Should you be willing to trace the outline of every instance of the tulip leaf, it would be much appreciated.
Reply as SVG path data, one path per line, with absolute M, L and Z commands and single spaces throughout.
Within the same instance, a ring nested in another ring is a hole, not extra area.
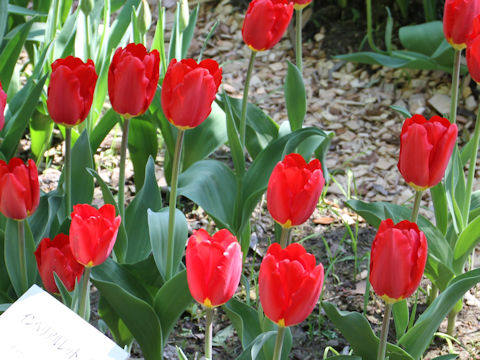
M 227 129 L 228 139 L 235 170 L 235 174 L 238 181 L 242 179 L 245 172 L 245 157 L 244 150 L 240 141 L 240 135 L 237 127 L 235 123 L 231 104 L 225 92 L 223 90 L 222 96 L 225 106 L 224 105 L 225 110 Z
M 102 320 L 106 323 L 116 343 L 122 347 L 129 347 L 132 343 L 134 339 L 133 336 L 127 327 L 124 322 L 118 315 L 115 310 L 101 294 L 98 305 L 98 313 Z
M 148 212 L 148 224 L 151 246 L 156 265 L 163 278 L 166 279 L 166 275 L 167 271 L 166 267 L 167 261 L 167 248 L 169 212 L 169 208 L 167 207 L 162 209 L 158 212 L 154 212 L 149 209 Z M 173 265 L 173 275 L 177 272 L 181 261 L 185 251 L 185 246 L 188 236 L 188 225 L 184 214 L 179 210 L 175 208 L 174 252 Z
M 56 272 L 53 272 L 54 280 L 57 287 L 60 293 L 62 301 L 63 304 L 71 309 L 75 309 L 72 307 L 73 303 L 73 298 L 72 296 Z M 78 280 L 75 285 L 76 288 L 78 288 Z
M 232 171 L 224 164 L 218 161 L 212 160 L 202 160 L 194 164 L 179 176 L 178 187 L 178 194 L 186 197 L 193 201 L 200 206 L 211 216 L 215 219 L 217 226 L 227 228 L 234 233 L 234 218 L 235 196 L 237 189 L 235 177 Z
M 155 170 L 153 158 L 150 157 L 147 163 L 145 173 L 146 173 L 144 185 L 135 197 L 126 210 L 125 225 L 128 241 L 125 262 L 130 263 L 135 263 L 145 259 L 150 253 L 152 249 L 150 244 L 148 226 L 148 217 L 147 210 L 150 209 L 154 211 L 160 210 L 162 206 L 162 200 L 155 176 Z
M 399 340 L 399 344 L 405 347 L 406 351 L 416 359 L 420 358 L 430 343 L 428 340 L 432 338 L 443 320 L 459 300 L 463 298 L 464 294 L 471 288 L 480 282 L 480 269 L 476 269 L 455 277 L 447 287 L 420 316 L 413 327 Z
M 153 300 L 157 293 L 159 288 L 164 284 L 164 280 L 159 272 L 156 268 L 155 260 L 152 253 L 146 259 L 136 263 L 132 264 L 124 264 L 123 266 L 130 274 L 138 279 L 142 284 L 145 289 L 149 292 L 150 296 L 151 296 Z
M 100 146 L 102 142 L 115 125 L 120 121 L 120 117 L 113 109 L 109 109 L 95 125 L 95 127 L 92 132 L 90 138 L 90 143 L 91 150 L 94 154 Z
M 138 191 L 142 188 L 145 176 L 145 167 L 150 156 L 154 158 L 156 157 L 158 150 L 158 143 L 156 129 L 152 123 L 141 118 L 141 116 L 130 120 L 128 140 L 128 148 L 134 169 L 134 175 L 136 191 Z
M 48 76 L 48 74 L 44 76 L 35 84 L 32 78 L 28 80 L 26 85 L 14 96 L 9 104 L 10 109 L 5 116 L 5 126 L 2 132 L 5 134 L 4 139 L 0 147 L 0 150 L 8 160 L 15 155 L 18 144 L 23 135 L 29 121 L 37 105 L 46 80 Z
M 6 268 L 16 294 L 19 298 L 28 288 L 36 282 L 38 276 L 37 263 L 34 255 L 35 245 L 31 231 L 27 221 L 21 220 L 24 224 L 25 246 L 25 258 L 27 273 L 27 280 L 26 289 L 22 285 L 19 256 L 18 229 L 20 221 L 11 219 L 7 219 L 5 231 L 5 247 L 4 252 Z
M 306 92 L 302 74 L 296 65 L 287 60 L 288 66 L 287 73 L 285 81 L 284 90 L 287 112 L 291 130 L 294 131 L 302 128 L 303 122 L 306 112 Z
M 447 198 L 445 188 L 442 182 L 429 189 L 431 194 L 434 207 L 435 218 L 437 227 L 441 232 L 444 236 L 446 234 L 448 225 L 448 213 Z
M 161 333 L 162 329 L 159 320 L 154 310 L 151 305 L 152 300 L 147 291 L 141 287 L 140 282 L 127 271 L 111 259 L 107 259 L 103 264 L 92 269 L 92 281 L 106 300 L 122 320 L 139 344 L 146 360 L 162 360 L 162 354 L 163 345 Z
M 125 257 L 127 246 L 127 234 L 125 229 L 125 225 L 122 221 L 118 229 L 117 238 L 114 247 L 114 252 L 117 258 L 117 262 L 124 263 Z M 99 185 L 102 192 L 103 198 L 105 204 L 110 204 L 115 206 L 116 214 L 119 214 L 119 210 L 116 202 L 108 186 L 100 176 L 99 174 L 92 169 L 86 169 L 97 181 Z
M 36 159 L 36 163 L 40 162 L 47 147 L 50 143 L 54 123 L 52 121 L 49 116 L 36 112 L 32 118 L 30 122 L 29 127 L 31 140 L 31 150 Z
M 64 24 L 56 36 L 54 41 L 55 45 L 54 52 L 54 59 L 64 58 L 73 53 L 74 53 L 74 46 L 75 38 L 77 30 L 76 24 L 79 11 L 76 11 L 69 14 Z
M 458 234 L 464 222 L 463 217 L 468 215 L 462 213 L 465 199 L 466 190 L 463 166 L 461 162 L 458 146 L 456 145 L 453 150 L 450 161 L 445 172 L 445 186 L 447 194 L 447 200 L 448 208 L 452 217 L 456 233 Z
M 186 57 L 186 56 L 191 43 L 196 25 L 200 4 L 197 4 L 194 9 L 190 12 L 188 25 L 187 26 L 183 31 L 182 44 L 181 43 L 182 49 L 181 55 L 182 59 Z
M 454 252 L 454 259 L 453 264 L 456 274 L 462 273 L 466 262 L 468 257 L 477 244 L 480 243 L 480 217 L 478 217 L 468 224 L 468 225 L 460 234 L 455 245 Z
M 0 4 L 0 45 L 3 41 L 4 35 L 5 34 L 5 30 L 7 27 L 8 19 L 8 15 L 11 10 L 10 10 L 12 5 L 8 5 L 8 1 L 1 1 Z
M 471 200 L 469 218 L 469 222 L 476 218 L 476 217 L 480 216 L 480 191 L 474 191 L 471 196 Z
M 339 330 L 352 347 L 354 355 L 358 355 L 365 359 L 376 359 L 379 343 L 379 339 L 373 332 L 368 321 L 362 314 L 355 312 L 349 312 L 339 311 L 334 304 L 326 302 L 322 302 L 322 306 L 328 317 Z M 410 355 L 398 346 L 388 343 L 386 353 L 390 360 L 412 360 L 417 358 Z M 424 338 L 421 339 L 425 342 Z
M 454 360 L 458 358 L 458 354 L 446 354 L 448 355 L 442 355 L 434 358 L 431 360 Z
M 3 298 L 2 300 L 2 291 L 7 291 L 11 284 L 11 282 L 6 268 L 5 257 L 5 234 L 1 229 L 0 232 L 0 303 L 6 302 L 10 302 L 12 300 L 10 299 L 5 302 Z
M 409 320 L 409 313 L 407 301 L 405 299 L 394 304 L 393 303 L 392 312 L 394 320 L 396 335 L 397 341 L 404 333 L 407 328 Z
M 71 182 L 72 190 L 72 205 L 79 204 L 90 204 L 93 198 L 94 182 L 87 169 L 89 168 L 93 168 L 93 161 L 88 135 L 86 130 L 84 130 L 73 146 L 71 155 L 72 167 L 72 178 Z
M 244 303 L 233 298 L 222 306 L 236 330 L 244 349 L 248 347 L 262 331 L 261 327 L 258 320 L 258 314 L 256 310 Z
M 326 358 L 325 360 L 362 360 L 362 358 L 358 356 L 352 355 L 336 355 L 338 356 L 334 356 Z
M 27 220 L 29 224 L 34 237 L 35 244 L 37 244 L 45 237 L 49 237 L 49 227 L 51 223 L 57 214 L 57 213 L 62 201 L 62 197 L 58 195 L 56 191 L 52 191 L 41 195 L 39 205 L 36 211 Z
M 183 270 L 165 283 L 158 291 L 154 300 L 154 308 L 160 321 L 163 340 L 166 344 L 169 335 L 179 317 L 193 300 L 188 287 L 186 270 Z
M 224 111 L 214 102 L 212 104 L 212 110 L 210 114 L 204 122 L 198 126 L 185 132 L 183 159 L 182 167 L 184 171 L 196 162 L 205 158 L 217 149 L 227 141 L 227 130 Z M 173 158 L 173 153 L 170 154 Z

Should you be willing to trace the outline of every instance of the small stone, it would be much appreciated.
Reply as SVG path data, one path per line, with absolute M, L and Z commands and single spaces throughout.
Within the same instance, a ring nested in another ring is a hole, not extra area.
M 450 113 L 450 96 L 443 94 L 438 94 L 438 93 L 431 97 L 428 101 L 429 105 L 433 107 L 440 115 L 446 115 Z
M 467 97 L 465 101 L 465 108 L 470 111 L 475 111 L 477 104 L 475 98 L 471 95 Z

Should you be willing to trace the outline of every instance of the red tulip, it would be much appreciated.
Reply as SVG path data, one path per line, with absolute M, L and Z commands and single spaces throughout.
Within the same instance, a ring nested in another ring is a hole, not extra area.
M 73 255 L 79 263 L 88 267 L 96 266 L 104 262 L 111 252 L 113 248 L 121 221 L 121 216 L 115 217 L 115 207 L 110 204 L 106 204 L 97 210 L 97 209 L 87 204 L 81 204 L 73 206 L 72 219 L 70 227 L 70 243 Z
M 4 161 L 0 159 L 0 212 L 6 217 L 19 220 L 24 219 L 31 215 L 37 208 L 39 204 L 40 192 L 37 169 L 34 160 L 28 160 L 27 167 L 20 158 L 12 158 L 8 164 Z
M 211 111 L 211 107 L 222 79 L 222 70 L 216 61 L 209 59 L 203 60 L 198 65 L 194 59 L 184 59 L 179 62 L 173 58 L 168 67 L 162 86 L 162 94 L 161 99 L 163 111 L 168 121 L 177 127 L 183 129 L 193 128 L 201 124 L 209 115 Z
M 6 105 L 7 95 L 3 90 L 1 83 L 0 81 L 0 131 L 3 129 L 5 121 L 4 114 L 5 109 Z
M 246 13 L 242 29 L 242 34 L 244 42 L 254 51 L 262 51 L 270 49 L 279 42 L 286 30 L 290 22 L 293 13 L 294 3 L 287 0 L 253 0 L 250 3 Z
M 44 238 L 40 243 L 35 253 L 38 269 L 46 290 L 53 293 L 58 293 L 59 291 L 55 282 L 53 273 L 56 273 L 69 292 L 74 289 L 76 280 L 79 281 L 85 268 L 75 260 L 72 253 L 68 236 L 64 234 L 58 234 L 54 239 Z
M 295 325 L 305 320 L 315 307 L 322 289 L 324 276 L 324 269 L 320 262 L 317 267 L 314 255 L 307 253 L 303 246 L 297 243 L 292 244 L 284 249 L 277 243 L 273 243 L 269 248 L 261 264 L 258 283 L 260 300 L 265 315 L 280 326 L 290 326 Z
M 454 147 L 457 136 L 457 126 L 450 123 L 447 119 L 436 116 L 427 121 L 422 115 L 415 115 L 411 118 L 406 119 L 402 128 L 400 139 L 400 153 L 399 157 L 398 168 L 407 183 L 416 190 L 424 190 L 434 186 L 440 182 L 444 174 Z
M 84 63 L 81 59 L 71 56 L 64 59 L 57 59 L 52 65 L 52 72 L 48 91 L 47 106 L 51 117 L 54 122 L 65 126 L 73 126 L 78 124 L 85 120 L 91 108 L 97 77 L 93 61 L 89 59 Z
M 135 44 L 131 43 L 124 48 L 118 48 L 113 57 L 108 74 L 108 92 L 113 109 L 118 113 L 127 117 L 134 117 L 142 114 L 147 110 L 151 103 L 155 94 L 159 78 L 159 71 L 160 57 L 157 50 L 148 52 L 143 44 Z
M 278 163 L 275 167 L 269 179 L 267 191 L 267 204 L 268 210 L 276 222 L 286 228 L 304 223 L 311 215 L 315 209 L 322 191 L 325 182 L 321 168 L 321 164 L 318 159 L 314 159 L 307 164 L 301 155 L 293 153 L 285 156 L 284 160 Z
M 469 37 L 467 42 L 466 57 L 468 69 L 470 74 L 472 78 L 475 82 L 480 83 L 480 14 L 474 20 L 472 28 L 473 28 L 472 32 Z
M 419 230 L 416 224 L 406 220 L 402 221 L 395 225 L 390 218 L 381 222 L 380 226 L 372 244 L 370 266 L 370 282 L 376 294 L 389 303 L 393 303 L 409 297 L 417 288 L 421 280 L 425 267 L 427 256 L 427 241 L 424 233 Z
M 233 295 L 238 286 L 242 271 L 242 254 L 240 246 L 236 238 L 226 229 L 221 230 L 211 236 L 203 229 L 196 230 L 188 241 L 186 251 L 186 264 L 188 285 L 193 298 L 198 302 L 208 307 L 213 307 L 221 305 L 227 302 Z
M 446 0 L 444 8 L 443 27 L 445 37 L 447 40 L 455 49 L 460 50 L 466 47 L 467 40 L 472 30 L 473 19 L 480 13 L 480 2 L 477 0 Z

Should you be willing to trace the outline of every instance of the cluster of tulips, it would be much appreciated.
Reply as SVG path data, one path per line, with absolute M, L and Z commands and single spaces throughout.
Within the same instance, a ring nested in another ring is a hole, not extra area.
M 89 204 L 71 205 L 71 128 L 84 122 L 90 111 L 98 77 L 92 60 L 83 61 L 73 56 L 53 61 L 47 100 L 48 113 L 55 123 L 65 128 L 65 211 L 71 218 L 68 235 L 60 232 L 53 240 L 45 238 L 39 244 L 35 254 L 40 275 L 47 291 L 59 293 L 57 277 L 69 292 L 74 290 L 77 283 L 82 283 L 77 312 L 88 319 L 87 300 L 91 268 L 102 264 L 112 252 L 120 225 L 125 219 L 124 189 L 126 153 L 130 120 L 145 113 L 151 104 L 159 84 L 160 54 L 155 50 L 148 52 L 144 45 L 131 43 L 114 53 L 108 72 L 108 92 L 112 108 L 122 117 L 122 137 L 117 216 L 115 206 L 107 203 L 98 210 Z M 274 168 L 269 178 L 266 196 L 268 211 L 282 229 L 279 243 L 272 243 L 261 263 L 258 278 L 259 299 L 264 313 L 278 328 L 273 359 L 280 359 L 285 328 L 298 324 L 306 319 L 316 306 L 323 287 L 324 269 L 300 243 L 291 243 L 290 229 L 307 221 L 315 209 L 324 188 L 325 181 L 320 160 L 314 159 L 307 163 L 301 154 L 289 153 Z M 427 259 L 427 238 L 416 224 L 423 191 L 435 186 L 442 180 L 456 143 L 458 130 L 454 120 L 435 116 L 428 120 L 418 114 L 405 120 L 400 136 L 399 172 L 416 193 L 411 221 L 404 220 L 395 224 L 391 218 L 382 221 L 372 244 L 370 266 L 370 282 L 375 292 L 387 303 L 377 359 L 384 359 L 390 312 L 393 304 L 412 295 L 421 281 Z M 166 119 L 177 128 L 177 141 L 173 160 L 169 208 L 166 277 L 172 278 L 177 187 L 184 132 L 201 125 L 209 115 L 222 80 L 222 69 L 215 60 L 172 59 L 166 70 L 161 87 L 161 106 Z M 212 359 L 212 331 L 213 309 L 229 301 L 237 290 L 242 272 L 244 254 L 236 237 L 225 228 L 212 235 L 200 228 L 188 240 L 185 253 L 188 287 L 193 298 L 205 307 L 207 320 L 205 343 L 205 357 Z M 6 217 L 18 220 L 19 258 L 23 291 L 27 290 L 27 277 L 23 223 L 39 207 L 40 191 L 36 164 L 30 159 L 26 165 L 19 158 L 13 158 L 7 163 L 0 159 L 0 212 Z M 272 48 L 284 34 L 295 9 L 301 21 L 301 11 L 310 1 L 253 0 L 248 8 L 242 30 L 243 40 L 252 49 L 239 128 L 241 146 L 245 152 L 245 123 L 249 81 L 256 53 Z M 467 48 L 467 64 L 474 80 L 480 83 L 480 14 L 480 1 L 447 0 L 445 5 L 444 26 L 446 39 L 457 49 Z M 0 131 L 3 126 L 6 95 L 0 86 Z M 297 40 L 297 65 L 301 72 L 301 42 Z M 477 136 L 473 160 L 470 166 L 474 170 L 478 141 Z

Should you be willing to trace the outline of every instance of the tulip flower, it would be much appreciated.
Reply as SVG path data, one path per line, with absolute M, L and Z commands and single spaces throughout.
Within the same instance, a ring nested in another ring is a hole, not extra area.
M 242 254 L 240 246 L 235 236 L 225 229 L 221 230 L 210 236 L 206 230 L 199 229 L 189 238 L 186 250 L 186 262 L 188 286 L 193 297 L 196 301 L 208 307 L 215 307 L 226 303 L 233 295 L 238 286 L 240 280 L 242 269 Z
M 297 243 L 292 244 L 284 249 L 277 243 L 273 243 L 268 249 L 266 255 L 261 263 L 258 282 L 260 300 L 265 315 L 279 326 L 286 327 L 298 324 L 306 319 L 316 305 L 322 289 L 324 276 L 324 269 L 320 262 L 317 266 L 314 255 L 307 253 L 303 246 Z
M 68 236 L 64 234 L 58 234 L 54 239 L 44 238 L 40 243 L 35 253 L 38 269 L 46 290 L 53 293 L 58 293 L 59 291 L 54 278 L 54 273 L 56 273 L 68 291 L 72 291 L 75 287 L 76 281 L 80 281 L 82 275 L 84 270 L 83 266 L 77 262 L 73 256 L 70 245 Z
M 461 50 L 465 48 L 469 36 L 472 31 L 472 26 L 474 18 L 480 13 L 480 2 L 477 0 L 446 0 L 444 8 L 443 27 L 445 37 L 450 44 L 457 50 Z
M 275 166 L 269 180 L 267 190 L 267 204 L 268 210 L 273 218 L 277 222 L 285 228 L 289 228 L 304 223 L 311 215 L 315 209 L 322 191 L 325 182 L 321 168 L 321 164 L 318 159 L 314 159 L 307 164 L 301 155 L 293 153 L 288 155 L 280 162 Z
M 427 256 L 427 241 L 423 232 L 419 230 L 417 225 L 407 220 L 402 221 L 395 225 L 391 219 L 385 219 L 380 225 L 372 244 L 370 266 L 370 282 L 376 294 L 389 303 L 393 303 L 409 297 L 417 288 L 421 280 L 425 267 Z
M 77 125 L 85 120 L 91 108 L 97 77 L 93 61 L 89 59 L 84 63 L 81 59 L 71 56 L 69 56 L 64 59 L 57 59 L 52 65 L 52 72 L 50 82 L 48 89 L 47 108 L 52 119 L 55 123 L 69 127 Z
M 400 172 L 408 184 L 418 191 L 424 190 L 434 186 L 440 182 L 444 174 L 454 147 L 457 136 L 457 126 L 450 123 L 447 119 L 436 116 L 427 121 L 422 115 L 415 115 L 411 118 L 406 119 L 403 125 L 400 138 L 400 152 L 398 166 Z
M 1 83 L 0 81 L 0 131 L 3 129 L 5 121 L 4 113 L 6 105 L 7 95 L 3 90 Z
M 142 114 L 147 110 L 151 103 L 155 94 L 159 78 L 159 69 L 160 57 L 157 50 L 148 52 L 143 44 L 135 44 L 131 43 L 124 48 L 118 48 L 113 57 L 108 74 L 108 92 L 113 109 L 118 113 L 128 118 L 135 117 Z
M 467 42 L 468 44 L 466 51 L 466 57 L 468 69 L 470 74 L 472 78 L 475 82 L 480 83 L 480 15 L 474 19 L 473 28 L 472 32 Z
M 28 165 L 25 165 L 21 159 L 17 158 L 12 158 L 8 164 L 4 161 L 0 159 L 0 212 L 5 216 L 9 218 L 19 220 L 24 219 L 31 215 L 37 208 L 39 204 L 40 192 L 37 169 L 34 160 L 28 160 Z
M 294 8 L 295 10 L 299 10 L 304 8 L 309 5 L 312 1 L 313 0 L 294 0 Z
M 103 263 L 110 254 L 113 248 L 121 221 L 120 216 L 115 217 L 115 207 L 110 204 L 106 204 L 97 210 L 96 208 L 87 204 L 81 204 L 73 206 L 72 219 L 70 227 L 70 243 L 73 255 L 78 262 L 87 267 L 92 267 Z
M 286 0 L 252 0 L 247 10 L 242 28 L 242 34 L 244 42 L 254 51 L 262 51 L 270 49 L 281 39 L 287 28 L 293 14 L 294 3 Z
M 162 86 L 162 94 L 161 99 L 163 111 L 168 121 L 177 127 L 183 130 L 193 128 L 201 124 L 209 115 L 211 111 L 211 107 L 222 79 L 222 70 L 215 60 L 208 59 L 204 60 L 199 63 L 192 59 L 184 59 L 178 62 L 173 58 L 168 67 Z

